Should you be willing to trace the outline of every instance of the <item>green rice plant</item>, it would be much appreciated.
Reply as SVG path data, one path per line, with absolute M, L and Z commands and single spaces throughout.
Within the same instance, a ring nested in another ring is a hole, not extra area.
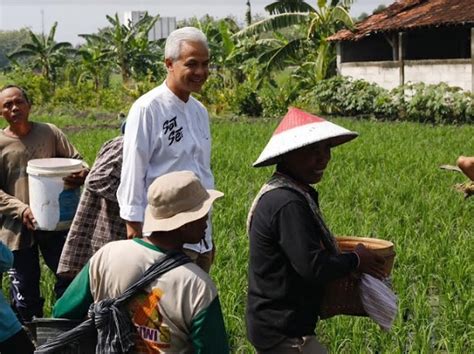
M 331 352 L 355 353 L 362 352 L 458 352 L 473 351 L 472 303 L 472 217 L 474 209 L 471 200 L 466 201 L 451 187 L 464 178 L 460 175 L 439 170 L 438 166 L 444 163 L 452 163 L 460 153 L 470 154 L 468 141 L 472 141 L 474 130 L 472 126 L 450 127 L 432 127 L 409 123 L 380 123 L 335 119 L 339 123 L 362 134 L 358 139 L 333 151 L 333 158 L 322 181 L 317 187 L 320 192 L 322 209 L 335 235 L 351 235 L 375 237 L 392 240 L 395 244 L 397 254 L 393 276 L 393 284 L 399 298 L 399 311 L 392 331 L 386 334 L 367 318 L 338 317 L 318 323 L 317 334 Z M 233 123 L 213 121 L 213 167 L 218 188 L 227 194 L 214 208 L 213 222 L 217 248 L 217 259 L 211 274 L 218 285 L 234 352 L 254 352 L 245 338 L 245 313 L 248 242 L 245 229 L 245 221 L 249 207 L 260 186 L 272 174 L 272 168 L 253 169 L 251 165 L 265 145 L 276 125 L 276 121 L 250 121 Z
M 315 330 L 319 338 L 333 353 L 430 353 L 434 352 L 463 353 L 474 352 L 473 279 L 474 198 L 464 200 L 461 194 L 453 189 L 453 184 L 465 181 L 463 175 L 439 170 L 438 165 L 454 162 L 459 154 L 473 155 L 474 125 L 434 126 L 404 122 L 374 122 L 335 118 L 335 122 L 360 133 L 360 138 L 333 150 L 332 159 L 321 181 L 316 187 L 320 193 L 320 204 L 328 224 L 334 234 L 375 237 L 394 241 L 396 254 L 392 277 L 393 286 L 398 296 L 398 312 L 392 330 L 387 334 L 369 319 L 341 316 L 319 322 Z M 270 167 L 256 169 L 251 167 L 273 132 L 279 121 L 265 119 L 232 121 L 215 118 L 211 125 L 213 141 L 212 164 L 217 188 L 226 194 L 213 207 L 213 229 L 216 246 L 216 259 L 210 274 L 217 285 L 233 353 L 254 353 L 253 348 L 246 339 L 245 314 L 247 282 L 248 242 L 245 225 L 248 210 L 255 195 L 274 170 Z M 81 129 L 68 129 L 81 123 L 72 121 L 60 123 L 88 162 L 92 163 L 98 149 L 104 141 L 118 134 L 117 128 L 109 129 L 94 128 L 94 122 L 89 122 Z M 52 276 L 44 271 L 42 291 L 48 298 L 45 312 L 49 313 L 52 302 Z

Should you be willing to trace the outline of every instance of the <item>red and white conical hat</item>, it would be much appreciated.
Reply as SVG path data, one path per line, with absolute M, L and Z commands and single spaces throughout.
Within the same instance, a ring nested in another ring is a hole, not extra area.
M 290 108 L 287 113 L 278 126 L 263 151 L 253 165 L 255 167 L 261 167 L 276 164 L 279 156 L 302 147 L 323 141 L 330 140 L 333 147 L 347 142 L 357 137 L 358 133 L 350 131 L 340 126 L 308 113 L 296 108 Z

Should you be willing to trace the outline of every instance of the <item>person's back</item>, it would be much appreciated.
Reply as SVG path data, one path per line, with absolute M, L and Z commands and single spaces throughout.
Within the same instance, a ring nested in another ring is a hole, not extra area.
M 194 263 L 189 263 L 169 271 L 143 290 L 130 301 L 128 307 L 132 321 L 141 337 L 136 342 L 135 351 L 139 353 L 159 350 L 173 352 L 191 352 L 193 347 L 188 338 L 192 337 L 192 331 L 199 331 L 201 327 L 200 319 L 207 316 L 206 312 L 210 312 L 211 318 L 213 309 L 218 301 L 216 288 L 208 275 Z M 57 303 L 54 309 L 54 316 L 81 319 L 86 316 L 89 302 L 85 301 L 84 306 L 74 307 L 69 296 L 72 293 L 78 294 L 82 293 L 83 299 L 75 299 L 81 302 L 90 296 L 95 303 L 106 298 L 115 298 L 124 292 L 128 286 L 136 282 L 148 268 L 162 258 L 165 254 L 164 250 L 141 239 L 112 241 L 97 252 L 79 275 L 81 282 L 76 284 Z M 89 293 L 77 290 L 89 287 Z M 213 335 L 212 331 L 206 331 L 205 335 Z
M 81 319 L 86 316 L 90 305 L 104 299 L 118 297 L 128 288 L 142 278 L 145 271 L 164 257 L 168 250 L 181 250 L 184 242 L 198 241 L 203 237 L 206 226 L 207 214 L 214 200 L 223 194 L 219 192 L 204 189 L 195 175 L 188 171 L 183 171 L 161 176 L 151 185 L 148 195 L 149 203 L 145 219 L 144 230 L 152 232 L 151 236 L 140 239 L 114 241 L 101 248 L 90 260 L 56 304 L 53 312 L 53 316 L 75 319 Z M 141 353 L 157 352 L 182 353 L 228 353 L 227 337 L 216 288 L 208 274 L 193 263 L 187 263 L 170 270 L 159 277 L 133 297 L 128 303 L 128 310 L 133 324 L 137 330 L 134 352 Z

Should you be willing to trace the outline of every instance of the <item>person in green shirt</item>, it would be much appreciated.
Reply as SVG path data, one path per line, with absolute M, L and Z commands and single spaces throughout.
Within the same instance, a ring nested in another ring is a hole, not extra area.
M 151 185 L 147 193 L 148 205 L 145 212 L 143 232 L 152 234 L 141 239 L 122 240 L 109 243 L 100 249 L 88 262 L 54 306 L 53 316 L 72 319 L 82 319 L 86 317 L 90 304 L 106 298 L 115 298 L 131 285 L 141 278 L 144 272 L 171 250 L 182 250 L 183 243 L 197 243 L 204 237 L 208 214 L 214 200 L 222 196 L 221 192 L 214 190 L 206 190 L 193 172 L 187 171 L 179 171 L 160 176 Z M 193 263 L 187 263 L 171 270 L 157 279 L 132 298 L 127 305 L 130 316 L 137 330 L 134 353 L 164 352 L 229 353 L 228 341 L 216 287 L 206 272 Z

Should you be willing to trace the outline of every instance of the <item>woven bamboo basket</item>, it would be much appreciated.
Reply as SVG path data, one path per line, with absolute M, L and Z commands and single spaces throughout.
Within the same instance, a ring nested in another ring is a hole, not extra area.
M 365 247 L 369 249 L 373 252 L 381 256 L 385 259 L 384 270 L 386 276 L 390 276 L 393 266 L 395 257 L 394 246 L 392 242 L 385 240 L 373 238 L 354 237 L 348 236 L 341 236 L 336 238 L 337 242 L 342 252 L 352 252 L 359 243 L 362 243 Z
M 332 317 L 338 315 L 367 316 L 361 302 L 359 286 L 360 278 L 360 273 L 354 272 L 344 277 L 331 282 L 326 286 L 320 308 L 320 318 L 323 319 Z M 380 239 L 343 236 L 336 238 L 339 247 L 342 252 L 350 252 L 354 250 L 357 244 L 361 243 L 367 248 L 385 258 L 384 271 L 388 277 L 391 273 L 395 257 L 394 246 L 392 242 Z

